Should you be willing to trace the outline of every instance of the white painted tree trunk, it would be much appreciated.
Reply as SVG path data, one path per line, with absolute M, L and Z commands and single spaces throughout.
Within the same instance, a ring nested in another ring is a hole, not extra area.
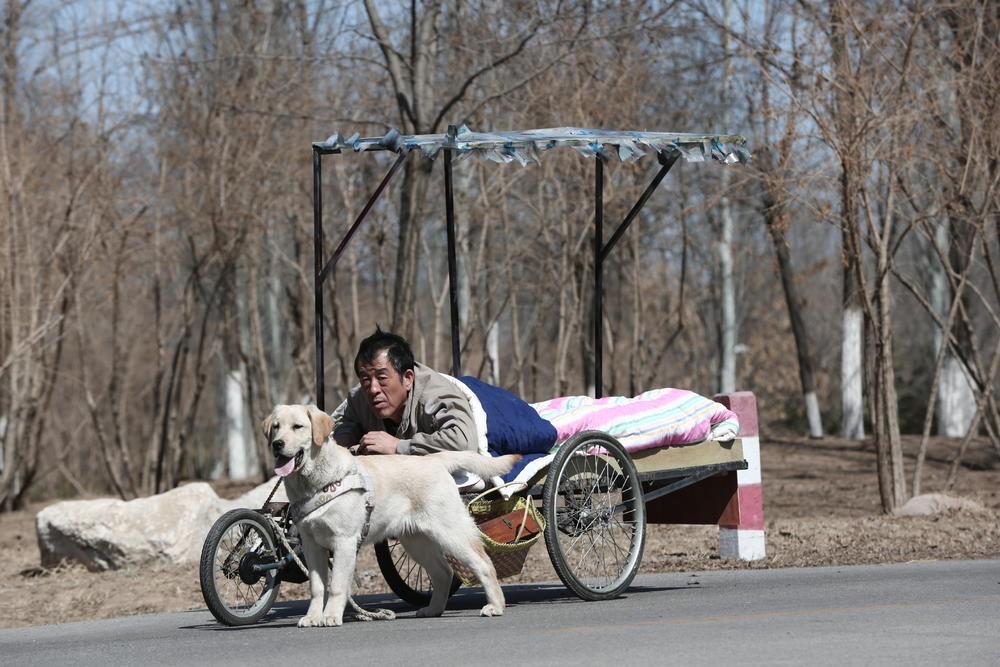
M 813 390 L 804 395 L 808 425 L 810 437 L 819 439 L 824 437 L 824 433 L 817 394 Z
M 968 378 L 959 360 L 949 350 L 945 357 L 939 380 L 938 399 L 935 408 L 938 435 L 953 437 L 965 437 L 975 416 L 975 396 Z M 951 305 L 952 291 L 943 267 L 933 256 L 928 266 L 931 273 L 931 302 L 936 312 L 942 319 L 946 319 Z M 950 242 L 947 222 L 942 222 L 936 227 L 935 234 L 938 247 L 947 248 Z M 934 329 L 934 345 L 935 353 L 939 352 L 944 340 L 944 332 L 939 328 Z
M 468 263 L 473 254 L 470 247 L 471 241 L 467 226 L 460 224 L 456 219 L 456 264 L 458 288 L 459 336 L 469 330 L 470 312 L 473 286 Z M 462 198 L 474 189 L 474 169 L 462 169 L 453 174 L 457 185 L 456 190 Z M 455 374 L 463 374 L 465 369 L 460 369 Z M 463 367 L 466 359 L 462 359 Z
M 864 439 L 863 369 L 863 311 L 859 308 L 845 308 L 842 321 L 843 327 L 841 359 L 842 434 L 843 438 Z
M 281 313 L 277 295 L 284 294 L 278 271 L 275 267 L 271 280 L 271 286 L 267 293 L 266 298 L 270 338 L 269 345 L 274 354 L 268 367 L 272 372 L 271 380 L 276 391 L 279 395 L 270 397 L 277 403 L 284 403 L 286 398 L 283 394 L 280 378 L 287 377 L 293 356 L 288 344 L 288 336 L 285 332 L 284 319 Z
M 936 406 L 936 413 L 938 426 L 937 431 L 939 435 L 951 437 L 965 437 L 975 416 L 976 399 L 968 378 L 961 363 L 953 356 L 949 354 L 945 358 L 940 380 L 939 399 Z
M 230 479 L 247 479 L 254 475 L 258 465 L 255 447 L 247 432 L 247 421 L 243 397 L 245 380 L 243 370 L 232 370 L 226 376 L 224 384 L 225 422 L 229 475 Z
M 718 245 L 721 276 L 721 356 L 719 386 L 720 393 L 730 393 L 736 390 L 736 342 L 737 338 L 735 304 L 735 289 L 733 277 L 732 238 L 732 218 L 728 198 L 724 198 L 721 206 L 722 228 L 722 240 Z M 725 170 L 723 174 L 723 189 L 727 184 L 729 171 Z
M 499 332 L 499 322 L 495 321 L 488 329 L 487 334 L 486 346 L 489 363 L 489 376 L 488 381 L 492 384 L 499 386 L 501 384 L 500 371 Z
M 736 350 L 737 336 L 733 255 L 732 251 L 733 237 L 733 227 L 731 205 L 727 194 L 731 179 L 730 170 L 724 168 L 720 176 L 721 180 L 720 189 L 723 194 L 720 201 L 721 239 L 718 245 L 719 263 L 721 278 L 721 305 L 720 362 L 719 389 L 720 393 L 730 393 L 736 391 Z M 731 61 L 727 61 L 726 72 L 722 84 L 722 99 L 728 102 L 731 96 Z M 724 5 L 726 25 L 730 24 L 731 4 L 730 0 L 725 0 Z M 729 118 L 728 107 L 722 113 L 722 126 L 728 128 Z M 724 36 L 724 47 L 728 55 L 728 39 Z
M 6 450 L 5 446 L 7 425 L 7 418 L 4 416 L 0 416 L 0 474 L 1 476 L 5 468 L 6 454 Z

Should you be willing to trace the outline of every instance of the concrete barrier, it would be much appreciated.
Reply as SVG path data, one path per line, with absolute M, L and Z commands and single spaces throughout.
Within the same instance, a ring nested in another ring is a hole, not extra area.
M 740 426 L 738 437 L 742 442 L 744 457 L 748 464 L 748 469 L 737 471 L 737 487 L 735 497 L 735 511 L 727 512 L 720 522 L 720 557 L 725 558 L 739 558 L 745 560 L 757 560 L 766 556 L 760 448 L 756 400 L 753 393 L 745 391 L 717 395 L 712 398 L 738 414 Z

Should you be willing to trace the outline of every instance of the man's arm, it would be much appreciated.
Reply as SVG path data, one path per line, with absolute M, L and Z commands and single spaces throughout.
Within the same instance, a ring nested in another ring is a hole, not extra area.
M 416 432 L 408 439 L 402 439 L 398 442 L 396 452 L 403 454 L 424 454 L 448 450 L 465 450 L 478 451 L 476 431 L 471 409 L 465 396 L 450 387 L 434 392 L 434 397 L 417 406 L 413 418 L 417 421 L 413 426 Z
M 331 415 L 334 423 L 333 437 L 338 444 L 345 447 L 352 447 L 358 444 L 364 432 L 360 417 L 352 404 L 351 397 L 356 393 L 352 391 L 348 396 L 334 411 Z

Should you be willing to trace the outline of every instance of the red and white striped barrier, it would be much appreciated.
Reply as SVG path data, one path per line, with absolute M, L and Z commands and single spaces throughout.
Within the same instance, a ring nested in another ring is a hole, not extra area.
M 745 560 L 757 560 L 765 557 L 765 540 L 758 417 L 755 395 L 751 392 L 744 391 L 717 395 L 713 398 L 737 414 L 740 426 L 738 436 L 742 442 L 744 457 L 748 464 L 748 469 L 737 471 L 736 511 L 728 513 L 720 523 L 720 558 L 739 558 Z

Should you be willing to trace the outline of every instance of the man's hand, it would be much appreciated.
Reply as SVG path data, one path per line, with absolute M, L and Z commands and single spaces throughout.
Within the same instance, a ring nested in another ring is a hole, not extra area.
M 350 448 L 353 454 L 396 454 L 398 439 L 384 431 L 375 431 L 364 434 L 358 444 Z

